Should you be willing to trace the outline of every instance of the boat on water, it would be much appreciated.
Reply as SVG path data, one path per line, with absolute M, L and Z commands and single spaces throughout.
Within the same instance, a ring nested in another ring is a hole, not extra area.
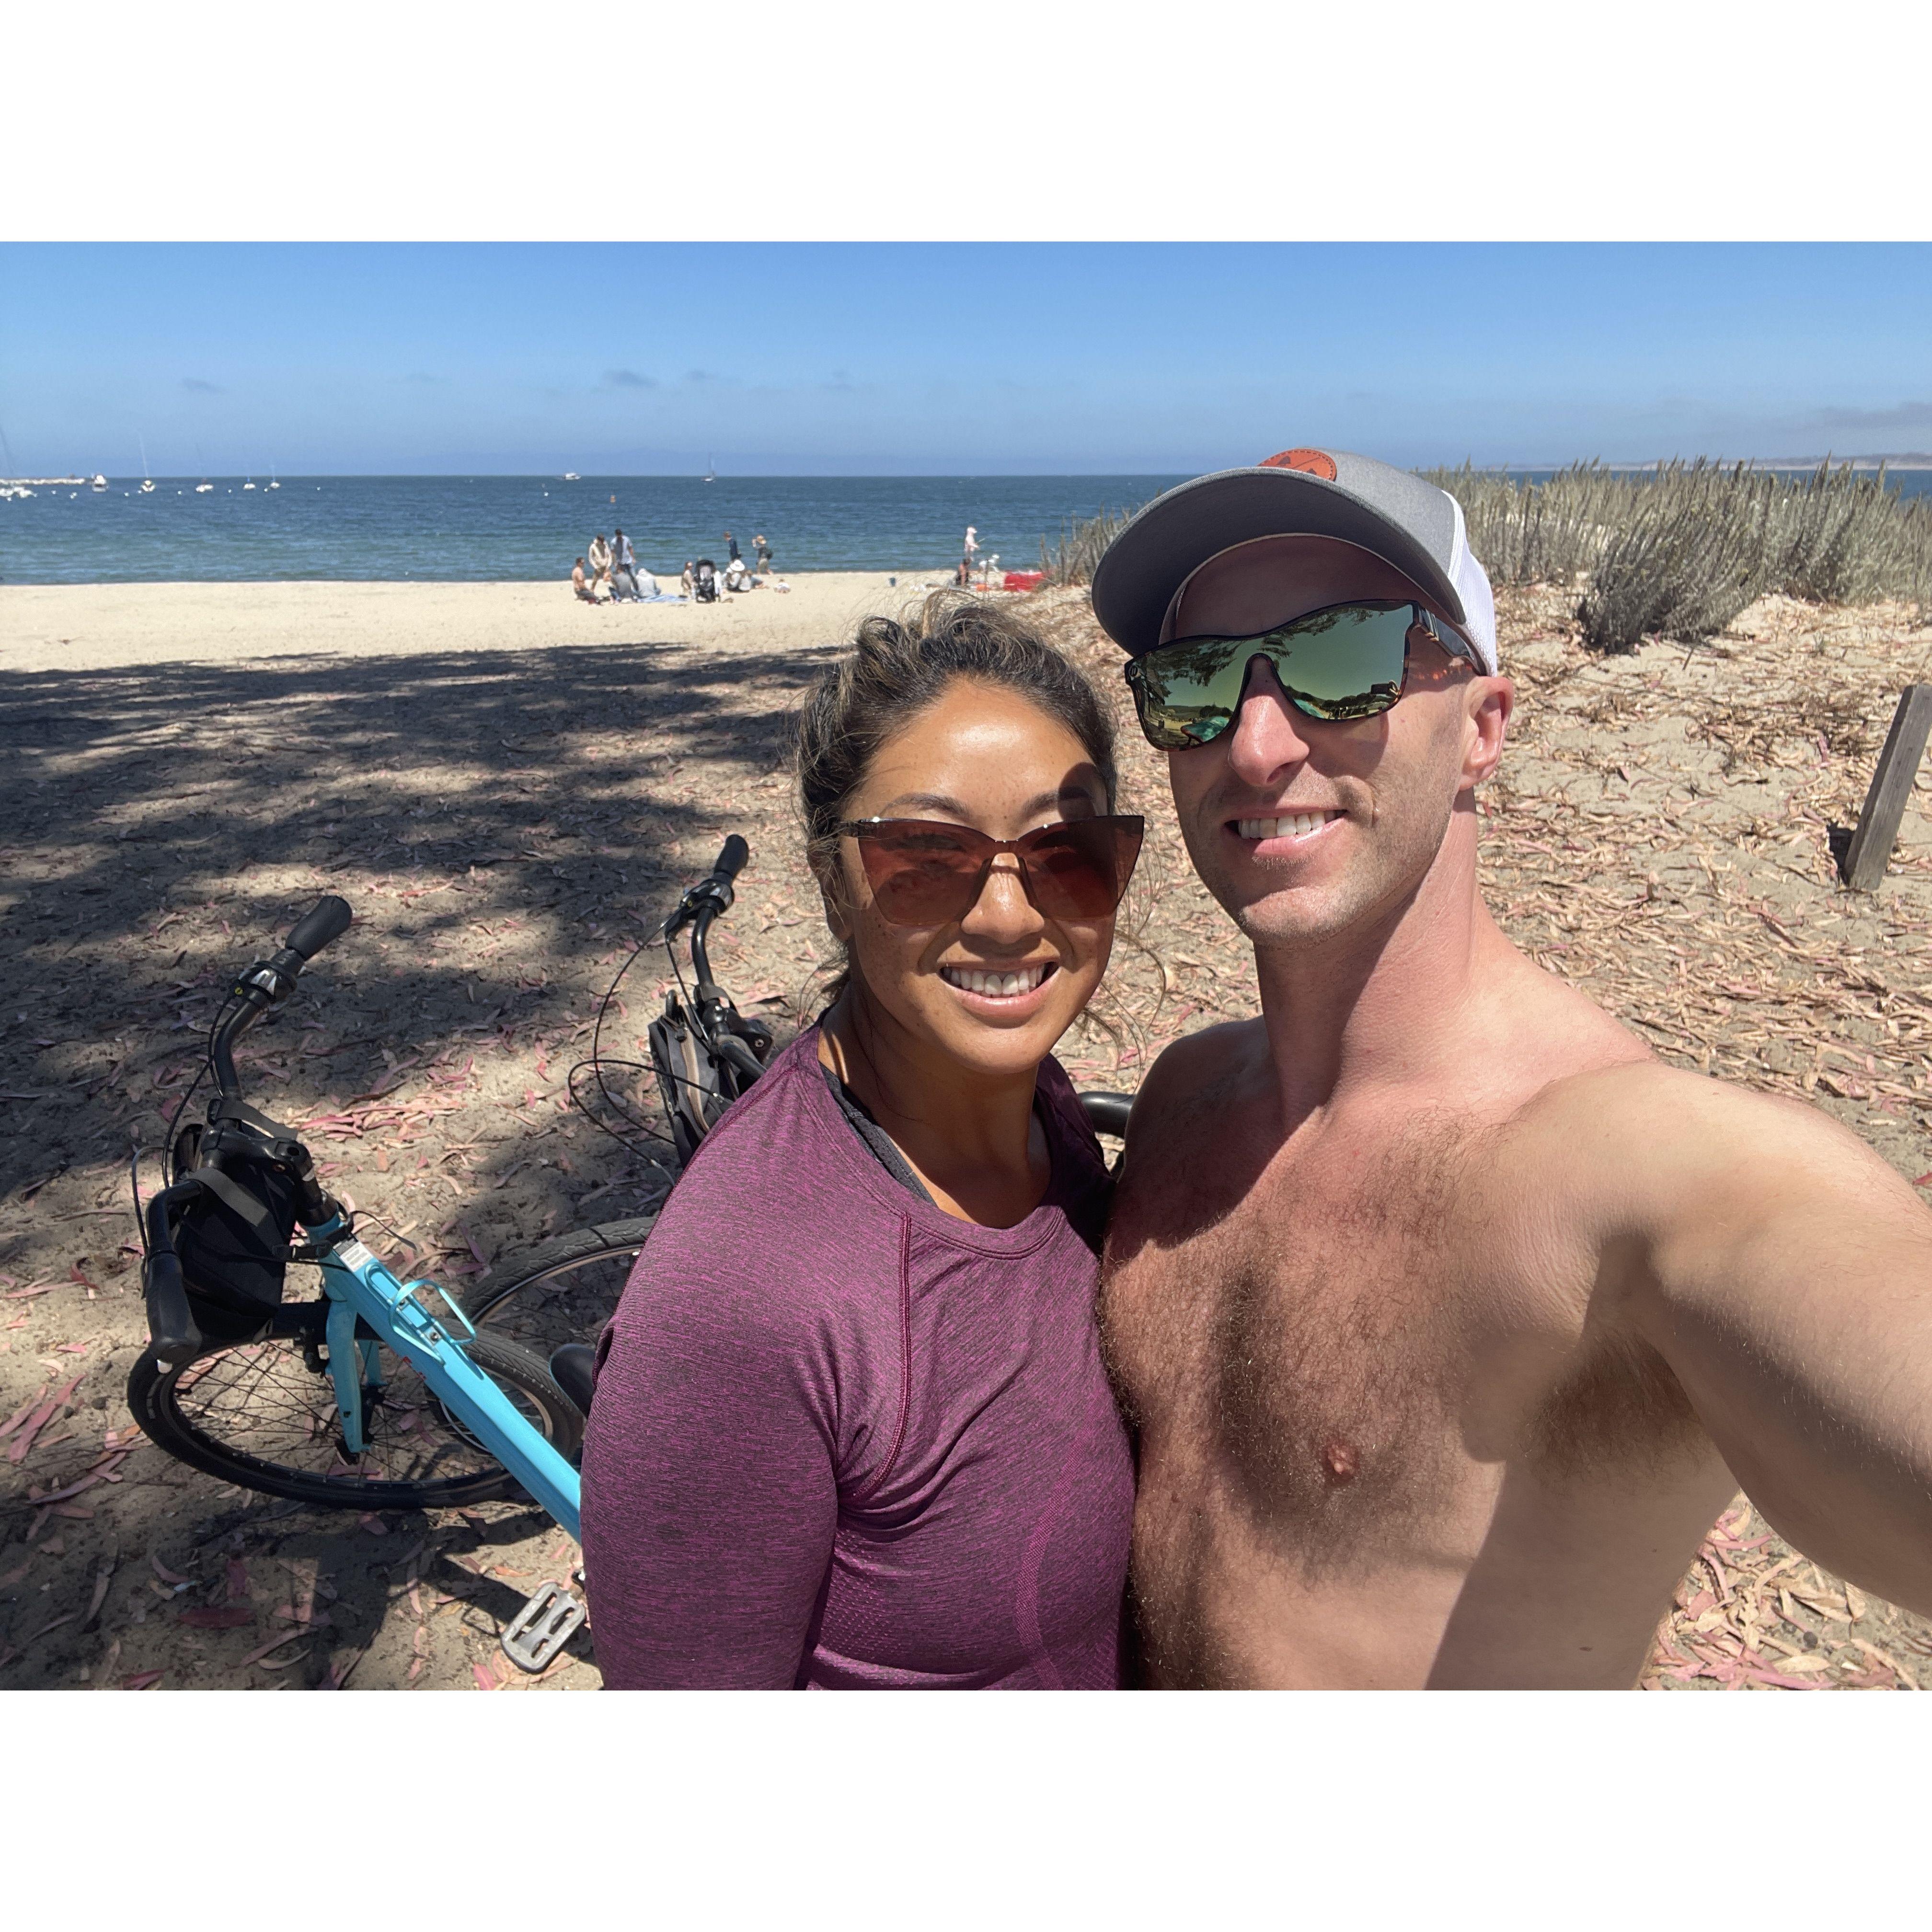
M 210 482 L 205 479 L 195 486 L 194 494 L 212 493 L 214 487 Z
M 276 478 L 275 472 L 272 466 L 272 479 L 270 484 L 266 487 L 269 490 L 278 490 L 281 487 Z
M 244 491 L 254 491 L 257 488 L 250 478 L 244 482 Z
M 97 472 L 91 480 L 91 488 L 95 493 L 104 493 L 108 487 L 108 481 L 104 474 Z
M 578 472 L 565 472 L 561 480 L 571 481 L 581 480 L 580 477 Z
M 153 494 L 156 487 L 151 478 L 145 478 L 140 488 L 140 494 Z
M 143 471 L 143 480 L 140 488 L 140 494 L 154 494 L 155 487 L 149 472 L 148 460 L 146 454 L 144 439 L 138 439 L 140 446 Z
M 705 483 L 709 484 L 716 482 L 715 459 L 707 454 L 707 472 L 701 480 Z

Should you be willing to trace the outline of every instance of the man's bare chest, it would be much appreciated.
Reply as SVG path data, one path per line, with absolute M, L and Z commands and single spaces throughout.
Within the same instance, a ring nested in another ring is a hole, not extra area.
M 1422 1524 L 1463 1513 L 1450 1507 L 1478 1467 L 1526 1457 L 1551 1465 L 1628 1456 L 1659 1428 L 1682 1426 L 1682 1393 L 1657 1382 L 1653 1366 L 1592 1328 L 1588 1256 L 1528 1245 L 1498 1198 L 1492 1132 L 1451 1113 L 1418 1117 L 1374 1134 L 1339 1135 L 1300 1159 L 1272 1160 L 1252 1173 L 1202 1138 L 1164 1180 L 1152 1162 L 1129 1174 L 1117 1204 L 1102 1277 L 1101 1316 L 1109 1367 L 1124 1406 L 1141 1432 L 1144 1474 L 1220 1492 L 1310 1564 L 1416 1540 Z

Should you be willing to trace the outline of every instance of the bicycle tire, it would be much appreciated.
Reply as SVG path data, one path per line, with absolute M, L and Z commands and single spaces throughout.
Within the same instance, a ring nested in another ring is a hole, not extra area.
M 218 1345 L 178 1368 L 165 1369 L 146 1351 L 129 1377 L 128 1404 L 143 1431 L 172 1457 L 225 1481 L 268 1494 L 324 1507 L 362 1510 L 452 1508 L 521 1495 L 516 1478 L 458 1424 L 405 1360 L 385 1350 L 386 1391 L 368 1418 L 369 1447 L 362 1461 L 389 1468 L 399 1457 L 418 1467 L 409 1476 L 373 1476 L 347 1464 L 332 1423 L 335 1405 L 329 1378 L 309 1368 L 302 1333 L 281 1333 Z M 521 1402 L 518 1406 L 565 1458 L 574 1460 L 580 1450 L 583 1418 L 550 1375 L 544 1360 L 500 1336 L 480 1334 L 465 1343 L 471 1360 Z M 332 1467 L 317 1469 L 326 1448 Z
M 544 1360 L 562 1342 L 593 1342 L 612 1314 L 635 1258 L 647 1241 L 656 1216 L 651 1215 L 569 1231 L 520 1254 L 508 1256 L 460 1293 L 458 1299 L 472 1322 L 520 1343 Z

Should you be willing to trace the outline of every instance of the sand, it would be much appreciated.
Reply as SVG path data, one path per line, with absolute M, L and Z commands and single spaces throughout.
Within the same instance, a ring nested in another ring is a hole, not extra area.
M 898 606 L 923 584 L 940 584 L 942 574 L 883 572 L 798 573 L 745 593 L 725 595 L 717 604 L 583 604 L 568 584 L 274 583 L 0 586 L 0 671 L 89 670 L 188 661 L 215 663 L 318 653 L 348 658 L 397 656 L 436 650 L 516 651 L 578 644 L 696 644 L 778 651 L 839 641 L 865 614 Z
M 664 1194 L 667 1163 L 605 1138 L 570 1094 L 602 994 L 631 946 L 734 830 L 752 850 L 712 961 L 742 1007 L 789 1037 L 830 959 L 785 779 L 788 720 L 804 682 L 860 614 L 917 591 L 879 574 L 811 577 L 715 608 L 579 609 L 559 584 L 0 586 L 0 1419 L 74 1385 L 30 1443 L 0 1442 L 0 1685 L 530 1687 L 497 1654 L 495 1632 L 540 1578 L 567 1576 L 574 1556 L 540 1512 L 508 1502 L 470 1512 L 325 1514 L 226 1489 L 129 1437 L 125 1378 L 145 1344 L 126 1162 L 132 1132 L 153 1160 L 221 988 L 322 891 L 348 898 L 357 922 L 314 968 L 286 1018 L 243 1048 L 249 1097 L 302 1130 L 330 1184 L 419 1246 L 417 1268 L 454 1285 L 565 1228 L 642 1215 Z M 1639 1031 L 1665 1059 L 1818 1105 L 1867 1139 L 1909 1180 L 1932 1182 L 1932 765 L 1928 765 L 1882 891 L 1855 898 L 1834 881 L 1831 834 L 1854 818 L 1900 683 L 1932 667 L 1932 636 L 1898 608 L 1844 612 L 1768 599 L 1695 654 L 1665 644 L 1606 659 L 1580 646 L 1571 590 L 1502 593 L 1502 646 L 1520 694 L 1503 770 L 1485 800 L 1484 884 L 1510 936 Z M 1804 1562 L 1740 1503 L 1686 1574 L 1645 1680 L 1658 1688 L 1932 1686 L 1932 1628 Z M 1150 826 L 1106 985 L 1059 1054 L 1081 1086 L 1129 1090 L 1170 1040 L 1255 1006 L 1252 957 L 1186 865 L 1158 758 L 1130 729 L 1121 737 L 1124 804 Z M 1051 592 L 1025 605 L 1121 700 L 1118 661 L 1077 592 Z M 666 976 L 648 951 L 627 978 L 605 1046 L 631 1058 Z M 582 1635 L 536 1688 L 594 1686 L 594 1648 Z

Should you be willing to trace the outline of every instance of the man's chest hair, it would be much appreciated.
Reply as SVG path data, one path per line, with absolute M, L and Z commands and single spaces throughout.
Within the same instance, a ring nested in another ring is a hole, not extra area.
M 1528 1238 L 1498 1204 L 1498 1192 L 1523 1184 L 1498 1167 L 1500 1130 L 1450 1108 L 1430 1108 L 1262 1166 L 1221 1154 L 1199 1127 L 1165 1180 L 1150 1164 L 1123 1188 L 1103 1270 L 1100 1310 L 1107 1360 L 1124 1405 L 1156 1450 L 1163 1441 L 1210 1456 L 1252 1516 L 1277 1528 L 1306 1562 L 1368 1549 L 1433 1511 L 1468 1462 L 1528 1459 L 1555 1476 L 1651 1464 L 1663 1445 L 1682 1444 L 1690 1412 L 1680 1388 L 1652 1351 L 1591 1321 L 1586 1282 L 1543 1280 L 1553 1264 L 1573 1274 L 1582 1260 Z

